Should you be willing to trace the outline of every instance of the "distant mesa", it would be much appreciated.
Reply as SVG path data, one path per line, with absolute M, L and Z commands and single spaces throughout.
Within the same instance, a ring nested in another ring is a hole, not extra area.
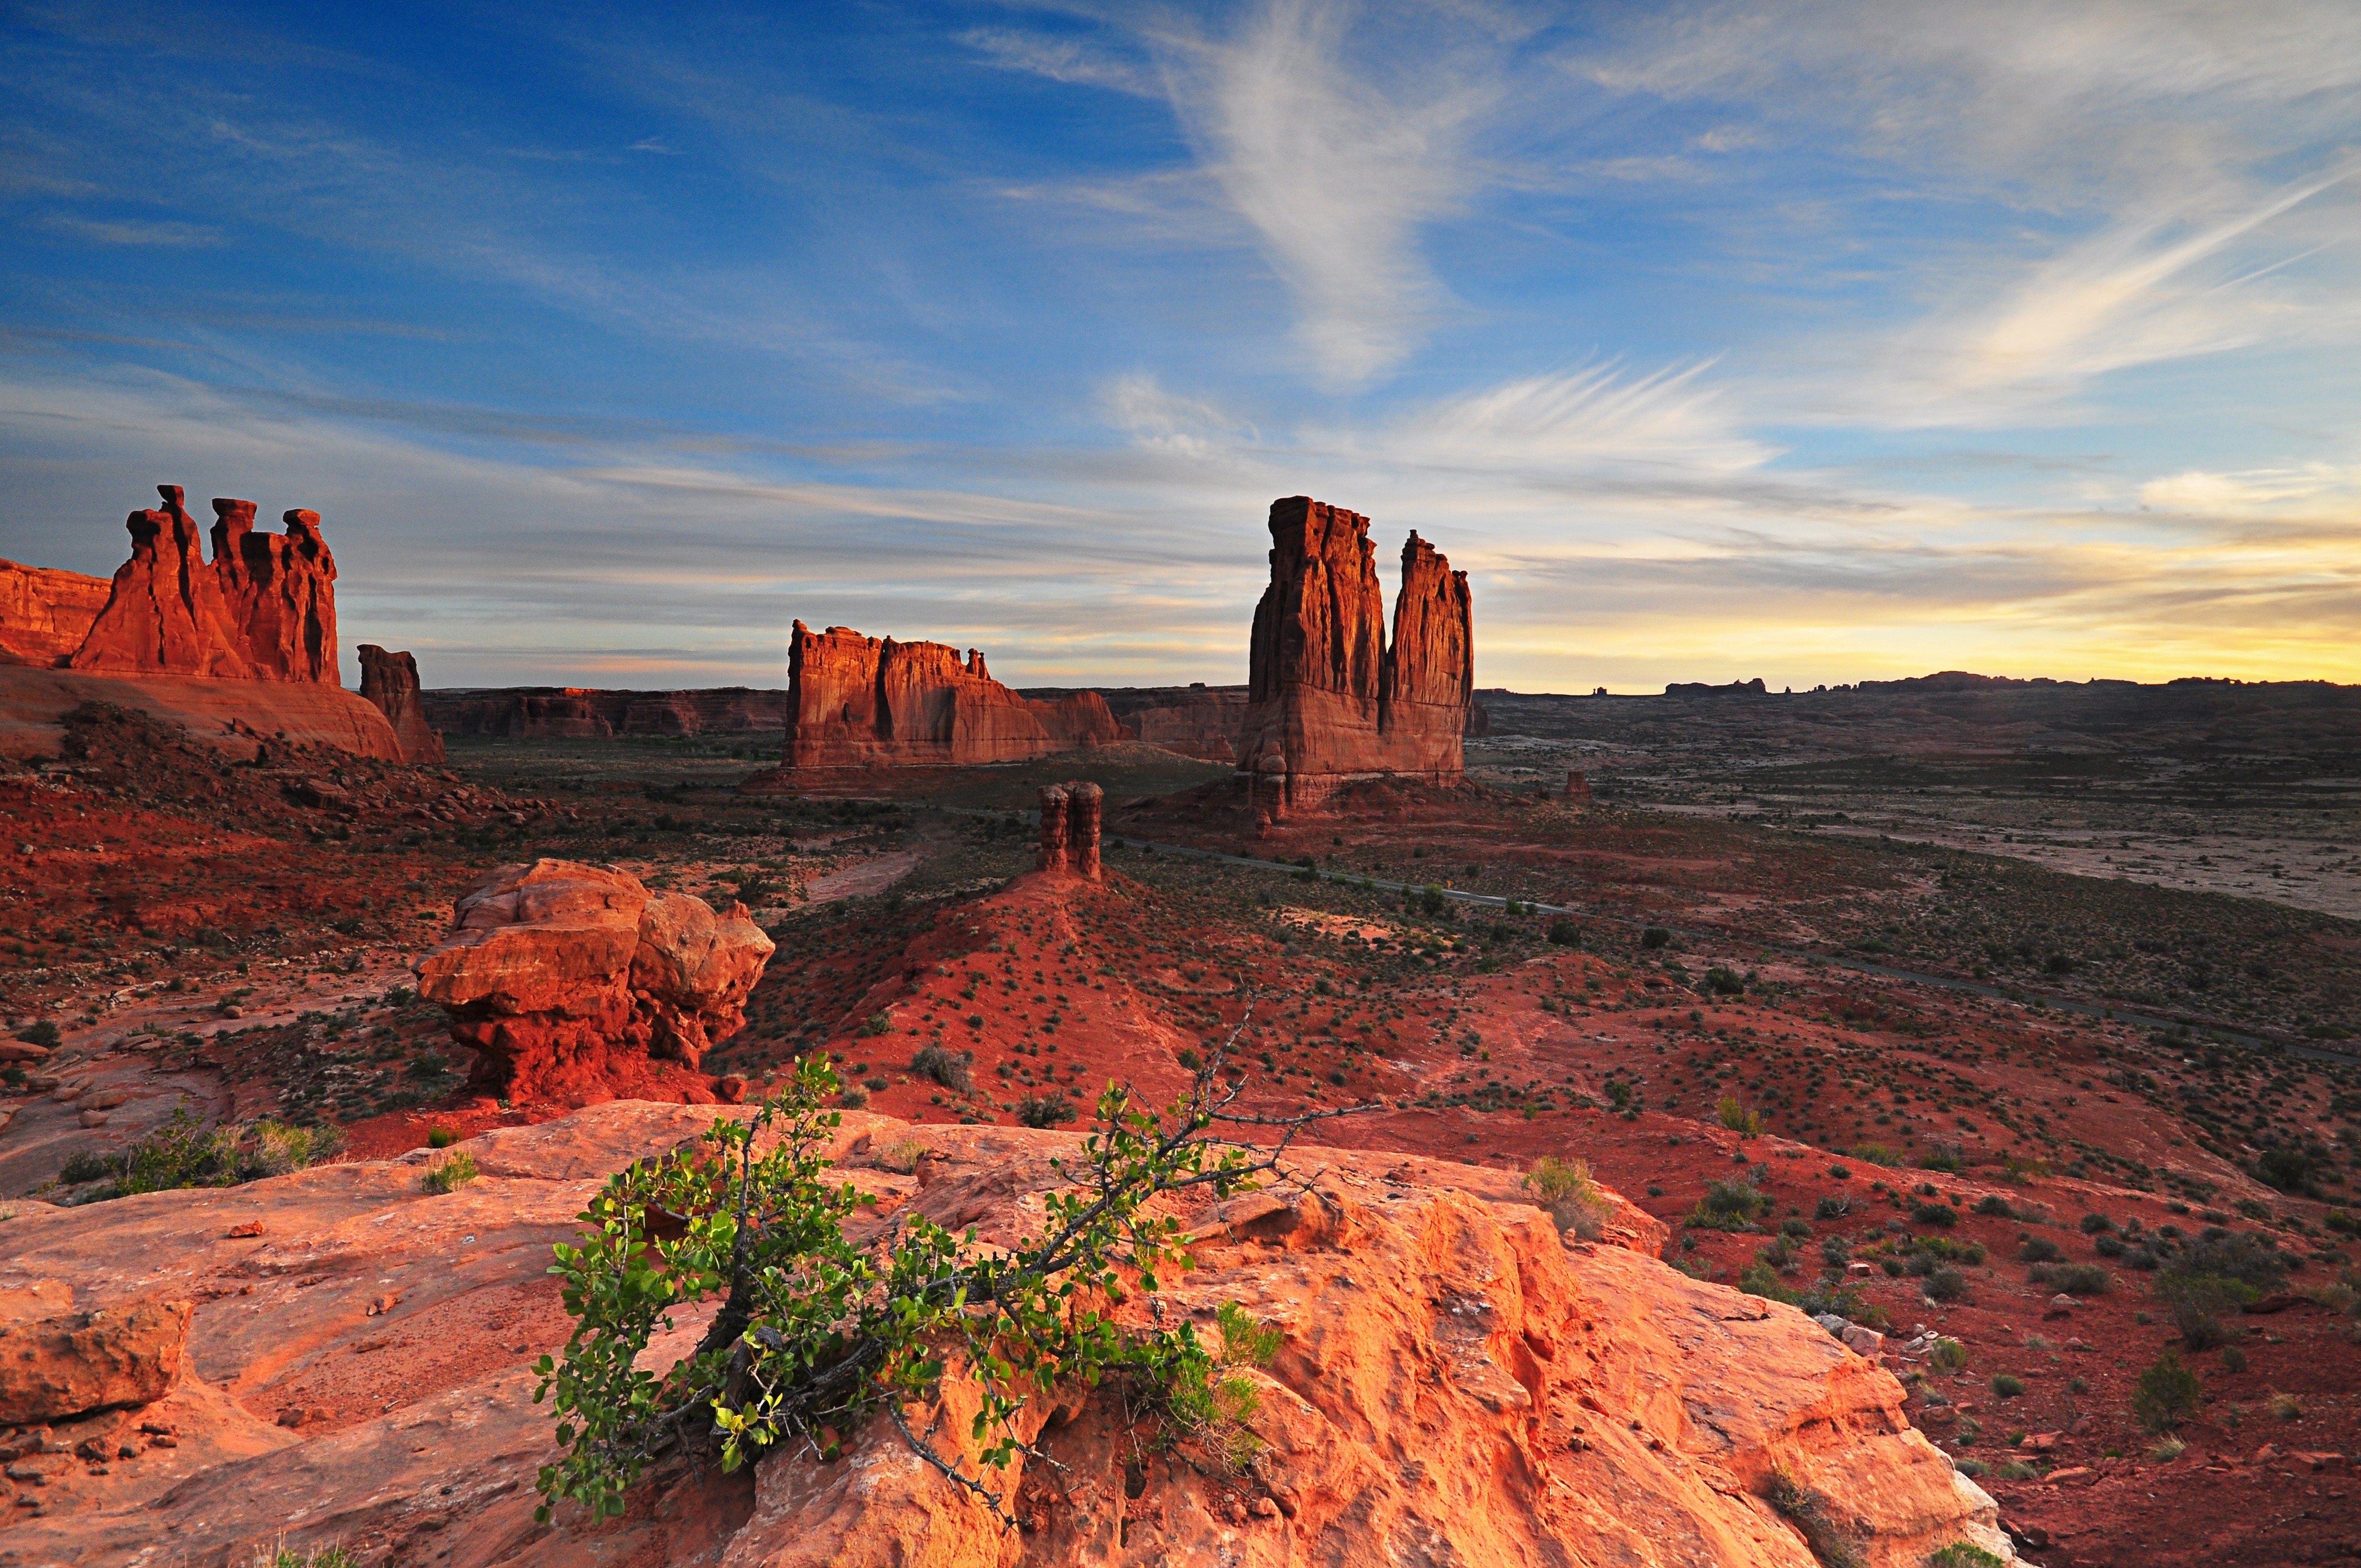
M 736 686 L 661 691 L 565 687 L 458 688 L 426 690 L 420 695 L 426 721 L 445 736 L 515 739 L 609 739 L 621 736 L 692 736 L 776 732 L 785 727 L 790 708 L 786 691 Z
M 1472 720 L 1472 599 L 1466 577 L 1413 531 L 1404 547 L 1390 646 L 1385 641 L 1382 597 L 1367 517 L 1299 495 L 1274 502 L 1269 513 L 1271 580 L 1256 611 L 1250 652 L 1249 710 L 1240 731 L 1239 763 L 1261 810 L 1313 807 L 1347 780 L 1386 774 L 1450 783 L 1464 777 L 1464 740 Z
M 25 756 L 49 748 L 64 713 L 92 699 L 147 709 L 217 745 L 251 746 L 257 737 L 322 745 L 392 761 L 404 758 L 403 742 L 379 707 L 341 687 L 335 591 L 337 570 L 314 511 L 297 509 L 283 512 L 283 532 L 255 530 L 256 503 L 226 498 L 213 500 L 212 558 L 179 486 L 159 485 L 162 506 L 128 514 L 131 555 L 108 582 L 78 574 L 0 562 L 0 751 Z
M 1050 701 L 1028 700 L 990 676 L 982 652 L 971 649 L 964 659 L 947 644 L 868 637 L 843 626 L 815 633 L 798 620 L 790 637 L 790 683 L 785 762 L 789 769 L 884 765 L 959 765 L 1029 761 L 1053 754 L 1114 744 L 1129 738 L 1097 692 L 1079 692 Z
M 1767 695 L 1766 684 L 1761 677 L 1749 680 L 1735 680 L 1726 685 L 1717 685 L 1705 683 L 1671 683 L 1666 685 L 1664 695 L 1668 696 L 1737 696 Z M 1600 688 L 1598 695 L 1604 695 L 1604 688 Z

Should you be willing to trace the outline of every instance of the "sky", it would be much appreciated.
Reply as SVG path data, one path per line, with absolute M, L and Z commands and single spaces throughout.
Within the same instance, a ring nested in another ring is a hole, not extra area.
M 1243 682 L 1273 499 L 1303 493 L 1368 515 L 1389 594 L 1412 528 L 1471 576 L 1478 685 L 1575 692 L 1762 677 L 1775 690 L 1962 668 L 2008 676 L 2361 680 L 2361 15 L 2351 0 L 1754 0 L 1745 5 L 946 4 L 716 6 L 107 4 L 0 7 L 0 555 L 105 575 L 156 483 L 319 511 L 338 563 L 343 641 L 408 648 L 428 685 L 783 685 L 790 621 L 983 648 L 997 676 L 1023 685 Z

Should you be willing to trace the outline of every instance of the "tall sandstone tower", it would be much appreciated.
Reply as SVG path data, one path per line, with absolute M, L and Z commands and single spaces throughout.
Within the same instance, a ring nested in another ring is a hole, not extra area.
M 1250 655 L 1249 707 L 1238 754 L 1261 807 L 1271 810 L 1313 807 L 1347 780 L 1389 774 L 1444 783 L 1465 776 L 1463 743 L 1472 694 L 1472 605 L 1466 576 L 1413 532 L 1405 545 L 1390 646 L 1386 646 L 1383 600 L 1366 517 L 1301 496 L 1275 500 L 1269 515 L 1271 580 L 1257 609 Z

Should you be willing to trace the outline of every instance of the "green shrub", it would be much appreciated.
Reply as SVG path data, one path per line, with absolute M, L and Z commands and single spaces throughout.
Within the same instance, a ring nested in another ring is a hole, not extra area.
M 2144 1430 L 2161 1435 L 2196 1413 L 2202 1389 L 2197 1376 L 2184 1366 L 2174 1350 L 2168 1348 L 2138 1378 L 2132 1403 L 2133 1414 Z
M 58 1025 L 53 1020 L 42 1019 L 17 1032 L 16 1037 L 20 1041 L 48 1048 L 54 1048 L 61 1042 L 61 1036 Z
M 447 1194 L 477 1179 L 480 1174 L 471 1152 L 462 1149 L 429 1166 L 422 1178 L 422 1190 L 433 1194 Z
M 2026 1386 L 2020 1377 L 2007 1374 L 1997 1374 L 1990 1381 L 1990 1387 L 1995 1397 L 2004 1399 L 2015 1398 L 2024 1394 Z
M 915 1075 L 931 1080 L 944 1088 L 964 1094 L 972 1091 L 972 1078 L 970 1067 L 972 1052 L 953 1053 L 943 1047 L 930 1045 L 920 1048 L 912 1058 L 910 1069 Z
M 2050 1239 L 2037 1236 L 2027 1238 L 2018 1248 L 2017 1260 L 2024 1263 L 2043 1263 L 2055 1262 L 2063 1257 L 2062 1250 Z
M 1719 1102 L 1716 1113 L 1720 1124 L 1745 1136 L 1756 1136 L 1763 1133 L 1764 1124 L 1760 1113 L 1744 1107 L 1734 1096 L 1724 1095 Z
M 863 1037 L 873 1037 L 890 1034 L 892 1027 L 890 1014 L 881 1012 L 871 1015 L 856 1030 L 857 1035 Z
M 250 1179 L 283 1175 L 325 1161 L 338 1150 L 344 1141 L 340 1130 L 329 1125 L 307 1127 L 291 1125 L 273 1118 L 262 1118 L 247 1129 L 255 1143 L 240 1157 L 238 1174 L 242 1179 Z
M 82 1150 L 70 1157 L 60 1170 L 58 1180 L 62 1184 L 71 1186 L 82 1184 L 100 1179 L 115 1173 L 118 1168 L 115 1160 L 92 1150 Z
M 448 1147 L 457 1140 L 457 1135 L 451 1128 L 436 1127 L 430 1130 L 427 1141 L 429 1147 L 437 1150 Z
M 1948 1228 L 1956 1224 L 1958 1214 L 1949 1204 L 1938 1202 L 1918 1204 L 1912 1212 L 1912 1219 L 1919 1224 Z
M 1824 1222 L 1843 1218 L 1850 1212 L 1854 1205 L 1851 1200 L 1840 1195 L 1824 1195 L 1815 1204 L 1814 1218 Z
M 578 1242 L 555 1247 L 563 1303 L 577 1324 L 561 1357 L 540 1359 L 537 1398 L 554 1405 L 561 1458 L 540 1472 L 543 1521 L 560 1500 L 585 1504 L 595 1518 L 616 1517 L 654 1453 L 717 1440 L 723 1469 L 732 1471 L 778 1447 L 827 1459 L 841 1453 L 841 1436 L 882 1416 L 918 1457 L 948 1472 L 950 1464 L 901 1412 L 935 1398 L 948 1365 L 965 1365 L 978 1462 L 967 1478 L 1006 1527 L 1016 1523 L 988 1481 L 1026 1449 L 1027 1401 L 1049 1387 L 1113 1388 L 1126 1413 L 1159 1427 L 1167 1444 L 1199 1444 L 1213 1469 L 1233 1471 L 1252 1459 L 1250 1381 L 1222 1373 L 1231 1355 L 1268 1347 L 1256 1324 L 1223 1318 L 1224 1356 L 1208 1352 L 1190 1322 L 1114 1304 L 1126 1295 L 1158 1299 L 1164 1270 L 1184 1262 L 1181 1222 L 1149 1206 L 1159 1195 L 1186 1188 L 1202 1201 L 1230 1197 L 1276 1168 L 1278 1154 L 1209 1143 L 1220 1079 L 1217 1056 L 1163 1114 L 1136 1108 L 1127 1091 L 1110 1085 L 1097 1102 L 1100 1131 L 1083 1142 L 1064 1186 L 1042 1193 L 1041 1229 L 1029 1238 L 989 1250 L 908 1212 L 865 1247 L 846 1238 L 844 1223 L 867 1201 L 853 1186 L 829 1180 L 826 1151 L 840 1116 L 822 1107 L 838 1082 L 828 1062 L 812 1058 L 748 1121 L 717 1117 L 701 1145 L 631 1164 L 591 1200 Z M 637 1369 L 654 1332 L 677 1311 L 717 1298 L 721 1303 L 698 1349 L 667 1369 Z M 675 1220 L 653 1232 L 656 1212 Z
M 1651 926 L 1642 930 L 1641 944 L 1643 948 L 1653 950 L 1662 948 L 1669 945 L 1672 939 L 1672 934 L 1667 928 Z
M 1981 1215 L 2006 1218 L 2014 1218 L 2014 1212 L 2012 1206 L 2005 1198 L 1998 1194 L 1987 1194 L 1975 1204 L 1975 1212 Z
M 2048 1270 L 2045 1282 L 2054 1290 L 2070 1296 L 2084 1297 L 2106 1294 L 2112 1288 L 2112 1279 L 2104 1268 L 2096 1264 L 2077 1263 L 2058 1266 Z
M 1596 1240 L 1612 1212 L 1612 1201 L 1597 1187 L 1587 1162 L 1545 1157 L 1535 1162 L 1523 1179 L 1523 1185 L 1535 1193 L 1562 1233 L 1569 1233 L 1583 1240 Z
M 2269 1239 L 2249 1233 L 2230 1231 L 2210 1226 L 2184 1245 L 2173 1257 L 2165 1271 L 2168 1275 L 2211 1276 L 2235 1279 L 2248 1287 L 2258 1298 L 2284 1288 L 2289 1262 Z
M 1048 1128 L 1075 1120 L 1078 1113 L 1071 1099 L 1060 1092 L 1053 1092 L 1027 1096 L 1018 1102 L 1016 1113 L 1023 1125 L 1035 1128 Z
M 2191 1351 L 2201 1351 L 2223 1343 L 2230 1332 L 2221 1321 L 2224 1313 L 2235 1311 L 2256 1299 L 2256 1289 L 2240 1279 L 2217 1275 L 2169 1273 L 2158 1277 L 2153 1290 L 2165 1303 L 2184 1344 Z
M 2094 1212 L 2087 1212 L 2079 1223 L 2080 1229 L 2086 1234 L 2095 1234 L 2102 1232 L 2111 1232 L 2116 1229 L 2115 1223 L 2105 1215 Z
M 1772 1204 L 1768 1197 L 1743 1180 L 1730 1182 L 1708 1181 L 1707 1192 L 1691 1212 L 1686 1223 L 1691 1226 L 1727 1230 L 1742 1230 Z
M 1571 920 L 1559 919 L 1552 922 L 1547 929 L 1547 941 L 1553 945 L 1566 947 L 1579 947 L 1581 939 L 1581 927 Z
M 226 1129 L 203 1126 L 185 1102 L 176 1108 L 168 1121 L 126 1149 L 111 1162 L 119 1174 L 111 1186 L 93 1195 L 93 1201 L 184 1188 L 226 1186 L 236 1182 L 239 1159 L 235 1135 Z
M 1935 1269 L 1927 1277 L 1924 1288 L 1927 1298 L 1941 1303 L 1949 1303 L 1965 1299 L 1970 1291 L 1966 1277 L 1955 1268 L 1945 1266 Z
M 1716 966 L 1708 969 L 1704 978 L 1704 987 L 1711 994 L 1734 996 L 1742 994 L 1748 986 L 1745 978 L 1725 967 Z
M 1827 1498 L 1816 1490 L 1800 1486 L 1784 1468 L 1774 1468 L 1765 1489 L 1765 1498 L 1779 1515 L 1795 1526 L 1824 1568 L 1861 1568 L 1865 1557 L 1838 1525 Z

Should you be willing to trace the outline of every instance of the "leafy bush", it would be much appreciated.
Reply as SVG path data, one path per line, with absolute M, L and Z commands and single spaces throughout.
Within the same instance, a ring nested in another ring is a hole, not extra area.
M 1918 1204 L 1912 1212 L 1912 1218 L 1919 1224 L 1948 1228 L 1956 1225 L 1958 1213 L 1949 1204 L 1938 1202 Z
M 2171 1261 L 2168 1273 L 2192 1276 L 2208 1275 L 2239 1280 L 2259 1296 L 2272 1293 L 2284 1287 L 2289 1261 L 2268 1239 L 2251 1233 L 2233 1232 L 2210 1226 L 2182 1246 Z
M 1734 1096 L 1724 1095 L 1719 1100 L 1717 1116 L 1722 1126 L 1746 1136 L 1761 1135 L 1764 1125 L 1760 1113 L 1744 1107 Z
M 2007 1568 L 2004 1560 L 1982 1548 L 1968 1543 L 1957 1543 L 1940 1549 L 1928 1557 L 1926 1568 Z
M 889 1013 L 880 1012 L 868 1016 L 855 1032 L 858 1036 L 863 1037 L 873 1037 L 886 1035 L 892 1032 L 892 1021 Z
M 1947 1373 L 1956 1373 L 1965 1368 L 1970 1363 L 1970 1355 L 1964 1344 L 1955 1339 L 1939 1336 L 1929 1349 L 1929 1363 L 1938 1370 Z
M 1990 1381 L 1990 1387 L 1995 1397 L 2004 1399 L 2015 1398 L 2024 1395 L 2026 1386 L 2020 1377 L 2008 1374 L 1997 1374 Z
M 2102 1232 L 2111 1232 L 2116 1229 L 2115 1223 L 2103 1213 L 2086 1212 L 2079 1223 L 2080 1229 L 2086 1234 L 2095 1234 Z
M 912 1058 L 909 1069 L 915 1075 L 931 1080 L 945 1088 L 962 1094 L 972 1092 L 973 1085 L 970 1066 L 973 1053 L 954 1053 L 943 1047 L 930 1045 L 920 1048 Z
M 1966 1277 L 1956 1268 L 1946 1266 L 1935 1269 L 1928 1277 L 1924 1288 L 1927 1297 L 1938 1302 L 1948 1303 L 1965 1299 L 1970 1291 Z
M 2325 1163 L 2305 1151 L 2284 1146 L 2275 1146 L 2264 1150 L 2252 1165 L 2251 1172 L 2256 1179 L 2279 1191 L 2317 1199 L 2323 1196 L 2319 1178 Z
M 1220 1200 L 1278 1167 L 1289 1136 L 1247 1151 L 1209 1138 L 1237 1090 L 1221 1088 L 1218 1054 L 1164 1114 L 1135 1109 L 1127 1091 L 1109 1085 L 1075 1164 L 1056 1166 L 1070 1185 L 1044 1193 L 1039 1233 L 1007 1248 L 986 1249 L 909 1212 L 865 1245 L 846 1239 L 843 1223 L 868 1199 L 829 1178 L 824 1151 L 840 1117 L 822 1107 L 837 1079 L 825 1060 L 811 1059 L 749 1120 L 718 1119 L 697 1146 L 632 1164 L 593 1198 L 579 1242 L 555 1248 L 564 1304 L 577 1325 L 560 1357 L 540 1359 L 537 1397 L 554 1404 L 563 1457 L 540 1472 L 541 1519 L 562 1499 L 611 1518 L 654 1455 L 683 1442 L 719 1440 L 721 1465 L 732 1471 L 783 1443 L 828 1458 L 871 1416 L 890 1420 L 914 1453 L 1014 1523 L 989 1475 L 1030 1449 L 1021 1434 L 1029 1397 L 1054 1385 L 1118 1387 L 1129 1409 L 1159 1419 L 1168 1442 L 1199 1442 L 1217 1465 L 1235 1466 L 1250 1394 L 1198 1340 L 1193 1325 L 1131 1327 L 1111 1310 L 1135 1289 L 1156 1296 L 1162 1269 L 1184 1261 L 1180 1221 L 1148 1208 L 1159 1194 L 1189 1190 Z M 903 1421 L 904 1405 L 929 1398 L 954 1365 L 972 1382 L 981 1465 L 965 1470 Z M 635 1370 L 654 1332 L 675 1310 L 719 1297 L 722 1302 L 698 1348 L 664 1372 Z M 1222 1324 L 1241 1354 L 1268 1343 L 1234 1316 Z
M 196 1187 L 229 1186 L 236 1181 L 239 1158 L 235 1135 L 227 1129 L 203 1126 L 185 1102 L 178 1106 L 167 1121 L 107 1162 L 118 1173 L 115 1181 L 86 1201 L 103 1201 L 141 1193 Z
M 2035 1264 L 2055 1262 L 2062 1258 L 2062 1250 L 2053 1242 L 2044 1237 L 2027 1237 L 2018 1248 L 2017 1261 Z
M 1552 922 L 1547 928 L 1547 939 L 1550 944 L 1565 947 L 1578 947 L 1581 939 L 1581 927 L 1571 920 L 1559 919 Z
M 1018 1102 L 1016 1113 L 1023 1125 L 1035 1128 L 1047 1128 L 1075 1120 L 1078 1113 L 1071 1100 L 1062 1092 L 1054 1092 L 1027 1096 Z
M 1865 1560 L 1857 1546 L 1840 1530 L 1825 1496 L 1796 1482 L 1784 1468 L 1773 1468 L 1763 1496 L 1776 1512 L 1796 1527 L 1824 1568 L 1861 1568 Z
M 2013 1207 L 2004 1197 L 1995 1193 L 1984 1195 L 1975 1205 L 1975 1212 L 1981 1215 L 2005 1218 L 2014 1218 Z
M 446 1148 L 458 1140 L 456 1133 L 449 1128 L 436 1127 L 430 1130 L 427 1142 L 430 1148 L 436 1149 Z
M 55 1048 L 61 1042 L 61 1035 L 58 1025 L 53 1020 L 42 1019 L 17 1032 L 16 1036 L 19 1041 L 49 1048 Z
M 1748 984 L 1743 977 L 1726 967 L 1716 966 L 1708 969 L 1704 978 L 1704 987 L 1710 993 L 1718 995 L 1742 995 Z
M 2055 1291 L 2075 1297 L 2086 1297 L 2108 1293 L 2112 1287 L 2112 1279 L 2105 1269 L 2095 1264 L 2076 1263 L 2058 1266 L 2048 1270 L 2043 1282 Z
M 1686 1223 L 1694 1227 L 1740 1231 L 1751 1223 L 1757 1214 L 1770 1208 L 1771 1199 L 1749 1183 L 1742 1181 L 1727 1182 L 1708 1180 L 1707 1192 L 1691 1212 Z
M 1535 1162 L 1523 1179 L 1523 1185 L 1533 1191 L 1562 1233 L 1570 1233 L 1582 1240 L 1596 1240 L 1612 1212 L 1612 1202 L 1597 1187 L 1587 1162 L 1545 1157 Z
M 1818 1199 L 1815 1206 L 1814 1218 L 1824 1222 L 1843 1218 L 1850 1212 L 1854 1205 L 1851 1200 L 1840 1195 L 1824 1195 Z
M 58 1179 L 63 1185 L 80 1185 L 100 1179 L 114 1173 L 117 1168 L 114 1161 L 93 1150 L 81 1150 L 70 1157 L 61 1168 Z
M 2196 1375 L 2182 1365 L 2177 1353 L 2169 1347 L 2138 1378 L 2132 1402 L 2132 1413 L 2144 1430 L 2161 1435 L 2196 1413 L 2202 1388 Z
M 247 1179 L 283 1175 L 321 1163 L 336 1152 L 343 1141 L 341 1131 L 332 1126 L 302 1127 L 285 1124 L 274 1118 L 263 1118 L 248 1129 L 256 1143 L 240 1158 L 238 1175 Z
M 480 1174 L 471 1152 L 463 1149 L 450 1155 L 444 1159 L 430 1165 L 422 1178 L 421 1186 L 427 1193 L 447 1194 L 477 1179 Z

